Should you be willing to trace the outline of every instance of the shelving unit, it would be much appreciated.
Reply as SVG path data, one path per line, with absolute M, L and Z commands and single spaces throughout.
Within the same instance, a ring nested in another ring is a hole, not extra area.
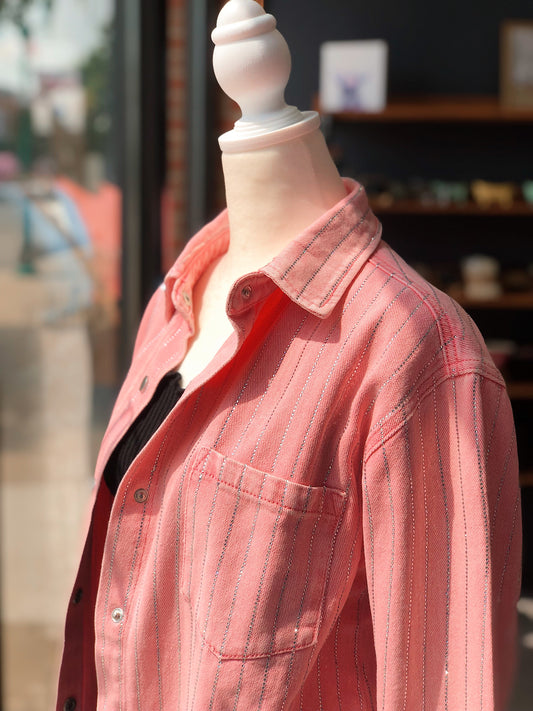
M 502 310 L 533 310 L 533 292 L 519 292 L 515 293 L 504 293 L 497 299 L 484 301 L 468 299 L 463 294 L 451 294 L 465 309 L 470 310 L 474 309 L 479 310 L 493 310 L 497 309 Z
M 511 399 L 518 400 L 533 400 L 533 382 L 512 382 L 512 381 L 508 383 L 508 392 Z
M 385 109 L 380 112 L 356 112 L 348 111 L 331 114 L 331 118 L 335 121 L 352 123 L 375 122 L 434 122 L 438 123 L 449 122 L 462 123 L 466 122 L 483 123 L 528 123 L 533 122 L 533 109 L 523 109 L 509 108 L 501 105 L 496 97 L 466 95 L 448 96 L 424 95 L 415 97 L 395 98 L 391 99 Z
M 518 199 L 509 209 L 497 206 L 481 207 L 472 201 L 464 203 L 444 204 L 439 204 L 435 202 L 425 203 L 414 200 L 396 200 L 391 203 L 378 198 L 371 200 L 371 207 L 376 215 L 390 214 L 403 215 L 431 215 L 484 216 L 488 217 L 493 216 L 509 217 L 516 216 L 533 216 L 533 205 Z
M 492 126 L 491 130 L 497 131 L 498 138 L 502 137 L 501 131 L 508 131 L 519 125 L 530 124 L 533 131 L 533 108 L 523 109 L 513 109 L 502 106 L 496 97 L 468 95 L 456 96 L 443 96 L 427 95 L 392 99 L 384 110 L 378 113 L 341 112 L 327 116 L 330 131 L 334 132 L 336 124 L 342 125 L 344 132 L 366 124 L 412 124 L 416 125 L 427 124 L 426 132 L 431 132 L 433 127 L 464 124 L 472 126 Z M 516 225 L 530 237 L 533 230 L 533 206 L 524 200 L 515 201 L 509 209 L 497 206 L 482 207 L 473 202 L 440 204 L 436 201 L 418 201 L 414 199 L 393 199 L 388 195 L 371 199 L 371 207 L 377 215 L 396 220 L 395 224 L 401 225 L 403 220 L 407 220 L 411 226 L 417 219 L 452 218 L 455 224 L 463 217 L 469 221 L 469 229 L 483 231 L 483 221 L 494 217 L 501 221 L 512 220 L 509 224 Z M 490 301 L 473 301 L 466 298 L 459 292 L 452 294 L 461 305 L 475 316 L 495 321 L 506 322 L 511 315 L 514 323 L 530 323 L 533 316 L 533 291 L 517 293 L 504 293 L 500 298 Z M 526 410 L 528 420 L 519 422 L 526 436 L 521 439 L 527 440 L 528 423 L 533 415 L 533 381 L 519 381 L 508 379 L 507 387 L 516 412 L 523 418 Z M 533 449 L 529 449 L 531 453 L 527 458 L 520 479 L 522 486 L 533 487 Z M 529 336 L 529 327 L 518 326 L 517 339 L 529 338 L 533 344 L 533 334 Z M 500 242 L 492 245 L 493 252 L 506 246 Z M 387 151 L 394 147 L 388 135 Z M 509 175 L 508 180 L 513 181 L 513 175 Z M 532 247 L 528 246 L 529 252 L 533 253 Z M 531 217 L 531 230 L 528 224 Z M 525 447 L 530 446 L 526 440 Z
M 520 483 L 522 487 L 533 487 L 533 471 L 526 471 L 520 473 Z

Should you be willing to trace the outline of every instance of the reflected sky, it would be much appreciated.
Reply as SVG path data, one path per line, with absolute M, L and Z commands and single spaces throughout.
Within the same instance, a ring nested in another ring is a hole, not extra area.
M 103 28 L 110 24 L 114 11 L 114 0 L 54 0 L 50 11 L 46 10 L 44 0 L 36 0 L 29 8 L 25 19 L 30 37 L 26 40 L 19 29 L 11 22 L 5 19 L 0 22 L 0 89 L 30 98 L 38 89 L 37 74 L 55 74 L 78 69 L 101 42 Z

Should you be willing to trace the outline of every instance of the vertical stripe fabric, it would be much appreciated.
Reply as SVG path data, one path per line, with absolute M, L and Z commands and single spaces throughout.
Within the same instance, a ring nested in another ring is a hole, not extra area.
M 515 608 L 520 586 L 520 510 L 515 435 L 505 386 L 474 324 L 455 302 L 429 285 L 386 244 L 360 184 L 346 180 L 347 197 L 294 240 L 266 267 L 235 282 L 226 307 L 235 331 L 202 374 L 195 379 L 130 466 L 113 501 L 100 480 L 110 453 L 169 371 L 178 367 L 194 328 L 191 299 L 196 279 L 228 246 L 228 216 L 224 212 L 190 242 L 151 301 L 141 324 L 130 371 L 121 390 L 100 453 L 86 544 L 67 617 L 65 647 L 59 685 L 58 711 L 70 700 L 83 709 L 205 711 L 368 711 L 457 710 L 503 711 L 514 671 Z

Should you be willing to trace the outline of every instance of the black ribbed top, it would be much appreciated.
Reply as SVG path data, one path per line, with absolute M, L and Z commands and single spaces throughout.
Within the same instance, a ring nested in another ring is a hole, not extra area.
M 115 448 L 106 465 L 103 476 L 111 492 L 115 495 L 121 481 L 132 462 L 159 427 L 178 401 L 185 390 L 181 387 L 181 374 L 172 372 L 164 376 L 158 385 L 150 401 L 139 414 Z

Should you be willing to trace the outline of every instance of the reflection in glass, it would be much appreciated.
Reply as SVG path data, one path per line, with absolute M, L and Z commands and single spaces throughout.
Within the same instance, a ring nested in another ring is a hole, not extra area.
M 113 123 L 110 79 L 112 75 L 114 0 L 75 2 L 71 0 L 0 0 L 0 295 L 0 534 L 2 705 L 5 711 L 27 709 L 47 711 L 53 707 L 64 616 L 78 555 L 79 525 L 88 496 L 96 448 L 117 383 L 117 335 L 120 317 L 121 191 L 110 179 L 109 139 Z

